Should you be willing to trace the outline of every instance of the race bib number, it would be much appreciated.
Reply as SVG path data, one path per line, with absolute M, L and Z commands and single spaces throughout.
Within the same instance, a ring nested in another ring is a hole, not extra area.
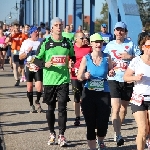
M 29 69 L 29 71 L 36 72 L 39 70 L 39 67 L 32 63 L 33 64 L 30 64 L 28 65 Z
M 102 80 L 98 80 L 94 79 L 89 81 L 88 82 L 88 88 L 89 90 L 102 91 L 104 90 L 104 81 Z
M 123 60 L 119 60 L 117 61 L 113 64 L 114 71 L 115 70 L 122 70 L 120 71 L 125 72 L 128 66 L 127 62 L 121 61 Z
M 65 66 L 66 64 L 66 55 L 53 55 L 52 60 L 53 65 L 56 66 Z
M 144 100 L 144 96 L 140 94 L 133 93 L 130 101 L 131 103 L 137 105 L 137 106 L 141 106 L 141 105 Z
M 13 53 L 15 55 L 19 55 L 19 51 L 18 50 L 14 50 Z
M 103 37 L 104 42 L 107 43 L 109 42 L 109 37 Z

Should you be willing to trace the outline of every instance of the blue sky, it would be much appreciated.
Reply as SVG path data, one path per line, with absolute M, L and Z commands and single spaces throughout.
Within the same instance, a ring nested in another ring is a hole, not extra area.
M 15 7 L 17 1 L 18 4 L 21 1 L 19 0 L 0 0 L 0 20 L 3 21 L 4 21 L 6 17 L 6 22 L 8 23 L 12 22 L 10 21 L 13 21 L 8 18 L 10 11 L 12 12 L 12 19 L 16 19 L 17 17 L 17 13 L 15 9 L 12 7 Z M 95 0 L 95 4 L 96 2 L 95 7 L 96 5 L 95 10 L 95 18 L 100 18 L 100 13 L 102 6 L 102 2 L 103 4 L 104 0 Z M 90 0 L 85 0 L 85 15 L 89 15 Z M 74 0 L 69 0 L 69 11 L 68 9 L 69 14 L 72 14 L 72 10 L 73 6 L 72 7 L 73 1 Z M 59 17 L 63 19 L 63 16 L 64 12 L 60 12 L 59 15 Z M 63 6 L 63 2 L 65 1 L 61 0 L 60 1 L 60 7 Z M 61 8 L 60 11 L 62 10 Z

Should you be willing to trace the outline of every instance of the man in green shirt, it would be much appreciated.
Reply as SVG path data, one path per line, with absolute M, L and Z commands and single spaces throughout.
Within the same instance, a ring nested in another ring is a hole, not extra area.
M 74 40 L 74 34 L 70 32 L 70 26 L 68 25 L 66 25 L 65 30 L 66 31 L 62 32 L 62 36 L 68 38 L 72 43 Z
M 55 119 L 55 115 L 54 113 L 56 105 L 56 99 L 57 97 L 58 105 L 58 122 L 59 130 L 58 143 L 61 147 L 67 145 L 66 138 L 65 140 L 64 133 L 66 129 L 67 113 L 67 103 L 69 99 L 69 85 L 70 79 L 69 68 L 68 68 L 71 63 L 75 62 L 75 59 L 74 52 L 72 44 L 69 39 L 66 38 L 62 36 L 62 32 L 63 28 L 62 20 L 57 17 L 51 20 L 51 25 L 52 31 L 53 33 L 51 37 L 47 38 L 42 42 L 37 51 L 37 53 L 34 62 L 39 68 L 43 68 L 43 74 L 44 96 L 44 101 L 48 106 L 48 110 L 46 114 L 47 119 L 50 132 L 49 141 L 48 140 L 48 145 L 53 145 L 55 142 L 56 134 L 54 129 Z M 70 57 L 70 62 L 69 60 Z

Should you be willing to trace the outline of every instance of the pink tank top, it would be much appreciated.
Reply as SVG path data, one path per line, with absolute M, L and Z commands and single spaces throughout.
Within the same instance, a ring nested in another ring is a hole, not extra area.
M 4 44 L 5 42 L 6 37 L 4 36 L 0 38 L 0 44 Z

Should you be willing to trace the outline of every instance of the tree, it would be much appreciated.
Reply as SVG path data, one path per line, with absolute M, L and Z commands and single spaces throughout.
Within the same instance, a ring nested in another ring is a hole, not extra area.
M 101 24 L 105 23 L 108 24 L 108 3 L 107 5 L 106 0 L 105 1 L 103 4 L 102 9 L 100 13 L 100 14 L 102 17 L 101 18 L 97 18 L 95 24 L 95 32 L 99 32 L 100 30 L 100 28 Z

